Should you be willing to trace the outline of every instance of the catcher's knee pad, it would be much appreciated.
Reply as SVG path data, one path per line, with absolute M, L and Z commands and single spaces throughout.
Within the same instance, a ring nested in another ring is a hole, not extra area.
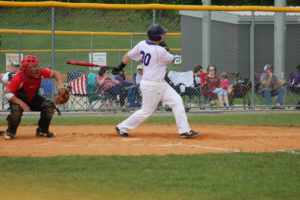
M 10 114 L 7 116 L 8 126 L 7 132 L 13 134 L 15 134 L 18 127 L 20 123 L 23 112 L 22 108 L 17 104 L 12 104 L 10 108 Z
M 44 118 L 50 118 L 50 121 L 54 113 L 54 109 L 55 107 L 54 103 L 49 100 L 47 100 L 42 103 L 41 117 Z
M 42 107 L 40 117 L 40 119 L 38 123 L 39 128 L 43 131 L 46 132 L 48 131 L 51 120 L 54 113 L 54 109 L 55 107 L 54 103 L 49 100 L 47 100 L 42 103 Z

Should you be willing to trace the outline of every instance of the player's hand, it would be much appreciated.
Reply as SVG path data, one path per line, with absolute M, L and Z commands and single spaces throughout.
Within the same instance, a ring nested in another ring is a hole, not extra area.
M 158 45 L 164 48 L 169 52 L 170 52 L 170 51 L 166 43 L 164 42 L 166 41 L 161 41 Z
M 29 111 L 31 110 L 29 106 L 25 103 L 24 102 L 20 104 L 20 106 L 23 110 L 24 111 L 30 112 Z
M 119 72 L 120 71 L 121 71 L 125 68 L 126 64 L 122 62 L 121 62 L 119 66 L 113 69 L 112 72 L 113 75 L 117 75 Z

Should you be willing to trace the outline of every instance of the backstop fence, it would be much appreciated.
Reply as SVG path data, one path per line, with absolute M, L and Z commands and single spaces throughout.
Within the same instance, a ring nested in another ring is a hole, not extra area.
M 137 5 L 63 3 L 57 2 L 8 2 L 0 1 L 0 71 L 3 75 L 10 70 L 10 65 L 18 63 L 25 55 L 35 55 L 40 59 L 41 67 L 48 67 L 59 71 L 64 77 L 65 84 L 73 88 L 73 92 L 69 103 L 60 109 L 67 111 L 82 110 L 96 111 L 101 110 L 135 109 L 141 106 L 141 99 L 139 91 L 134 79 L 139 63 L 132 61 L 125 69 L 126 78 L 132 85 L 124 85 L 124 92 L 117 95 L 107 94 L 100 87 L 94 88 L 95 78 L 100 68 L 68 65 L 67 60 L 76 60 L 111 66 L 118 66 L 124 54 L 140 41 L 148 38 L 145 33 L 150 24 L 157 23 L 169 30 L 165 40 L 170 50 L 176 56 L 174 62 L 168 65 L 168 77 L 171 81 L 173 86 L 183 98 L 187 109 L 247 109 L 252 110 L 256 108 L 295 108 L 300 100 L 299 86 L 294 79 L 300 72 L 296 69 L 300 62 L 300 8 L 294 7 L 268 7 L 248 6 L 236 7 L 214 6 L 179 6 L 157 4 Z M 229 85 L 226 89 L 230 107 L 220 105 L 226 102 L 226 96 L 220 99 L 205 80 L 208 65 L 214 65 L 217 69 L 216 74 L 222 82 L 222 73 L 226 71 Z M 269 93 L 260 82 L 266 64 L 272 64 L 274 73 L 282 87 L 273 88 Z M 55 81 L 48 81 L 44 80 L 41 87 L 41 94 L 53 99 L 57 91 Z M 6 111 L 8 107 L 7 100 L 2 96 L 6 85 L 2 85 L 1 111 Z M 85 89 L 80 91 L 75 89 L 75 84 L 81 84 Z M 124 105 L 120 106 L 120 95 L 126 96 Z M 198 73 L 193 69 L 200 64 L 203 68 Z M 83 82 L 77 82 L 82 75 L 86 77 Z M 169 110 L 168 106 L 161 103 L 162 109 Z M 268 102 L 268 93 L 272 102 Z M 274 107 L 278 102 L 282 105 Z

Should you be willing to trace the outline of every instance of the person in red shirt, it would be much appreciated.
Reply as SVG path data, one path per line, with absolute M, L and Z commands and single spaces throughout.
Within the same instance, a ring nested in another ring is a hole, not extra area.
M 212 65 L 209 65 L 207 69 L 208 73 L 206 77 L 205 76 L 205 81 L 208 85 L 210 90 L 217 95 L 221 106 L 225 109 L 229 109 L 228 96 L 227 90 L 224 89 L 228 87 L 225 85 L 223 85 L 222 87 L 221 82 L 216 74 L 216 70 L 217 70 L 216 66 Z M 226 107 L 223 107 L 224 105 L 223 102 L 223 97 L 226 105 Z
M 22 60 L 21 67 L 20 71 L 13 77 L 11 81 L 8 85 L 4 93 L 5 97 L 8 99 L 10 106 L 10 113 L 7 118 L 8 123 L 8 127 L 6 131 L 5 138 L 9 140 L 14 138 L 18 127 L 20 123 L 23 111 L 41 111 L 40 117 L 36 131 L 36 136 L 41 136 L 52 137 L 56 134 L 49 131 L 49 127 L 54 111 L 55 107 L 54 103 L 38 94 L 39 89 L 43 78 L 54 78 L 57 82 L 59 88 L 64 87 L 62 79 L 60 73 L 54 70 L 39 68 L 39 59 L 34 56 L 28 55 Z

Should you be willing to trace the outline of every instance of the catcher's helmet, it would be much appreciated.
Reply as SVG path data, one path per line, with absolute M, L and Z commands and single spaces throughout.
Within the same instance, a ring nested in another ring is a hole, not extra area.
M 39 60 L 38 58 L 34 56 L 29 55 L 27 56 L 23 59 L 21 65 L 22 63 L 21 69 L 28 73 L 28 74 L 34 78 L 39 78 L 40 76 L 40 72 L 39 68 L 33 71 L 31 68 L 31 67 L 36 66 L 39 64 Z
M 167 33 L 167 30 L 162 27 L 162 26 L 158 24 L 153 24 L 155 25 L 152 25 L 148 28 L 147 33 L 149 39 L 153 41 L 157 41 L 155 42 L 161 41 L 162 37 L 161 36 Z

